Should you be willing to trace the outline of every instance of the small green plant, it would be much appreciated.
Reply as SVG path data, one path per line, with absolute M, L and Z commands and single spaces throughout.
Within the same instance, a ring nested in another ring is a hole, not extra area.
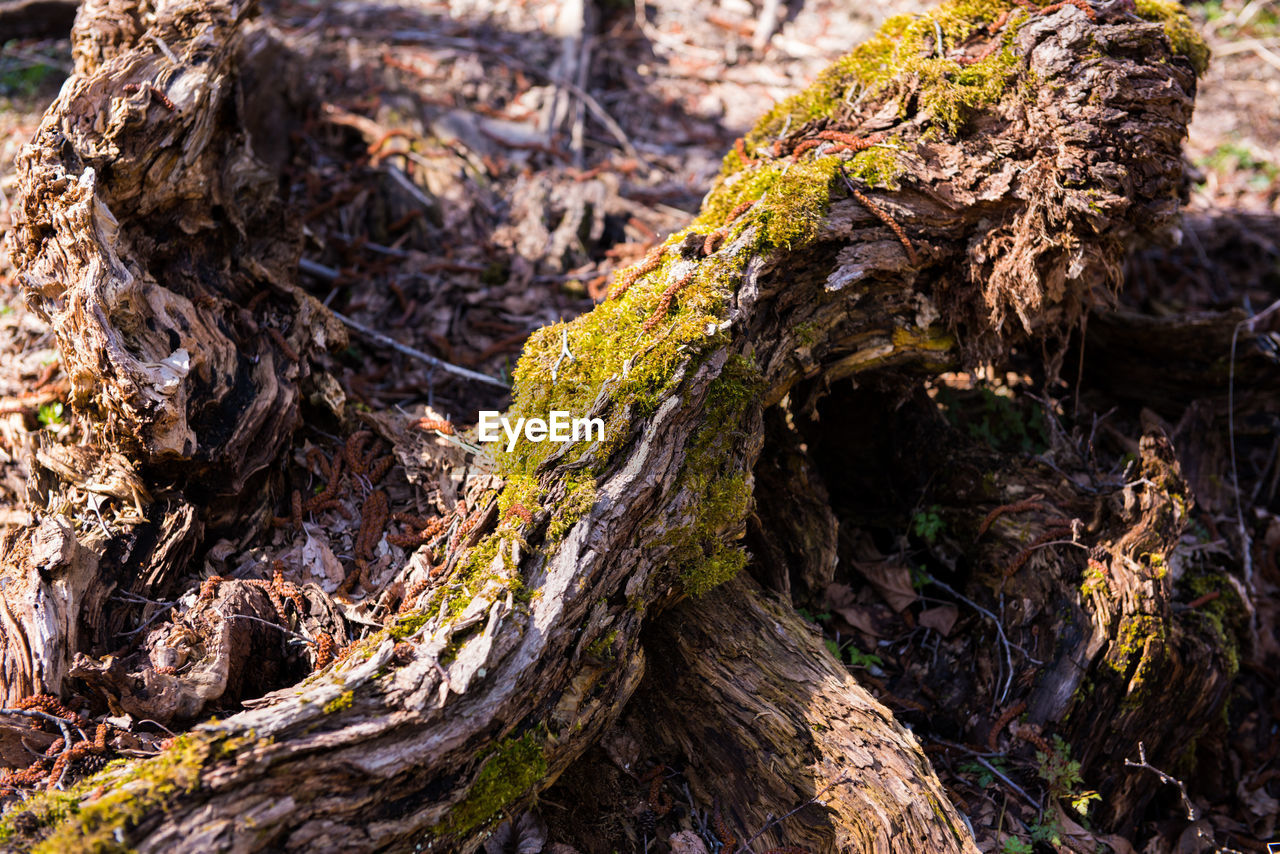
M 0 97 L 28 100 L 40 93 L 47 83 L 54 81 L 59 77 L 59 72 L 50 65 L 18 58 L 2 57 L 0 61 Z M 7 47 L 12 43 L 6 43 L 0 47 Z
M 815 615 L 806 608 L 801 607 L 796 609 L 799 616 L 800 616 L 808 622 L 819 624 L 825 623 L 831 620 L 831 613 L 825 612 Z
M 928 508 L 917 512 L 912 516 L 911 529 L 916 536 L 921 538 L 931 545 L 935 544 L 937 540 L 946 530 L 946 524 L 940 514 L 942 509 L 940 505 L 934 504 Z
M 990 787 L 997 778 L 994 772 L 982 764 L 975 762 L 968 762 L 959 766 L 959 770 L 963 773 L 973 775 L 979 788 L 985 789 Z M 1007 766 L 1003 758 L 998 756 L 989 758 L 988 764 L 1001 773 L 1007 775 Z
M 1070 748 L 1060 736 L 1054 736 L 1052 754 L 1037 751 L 1038 774 L 1048 785 L 1051 796 L 1068 801 L 1074 811 L 1082 817 L 1086 817 L 1091 803 L 1101 797 L 1097 791 L 1084 790 L 1080 762 L 1070 759 Z
M 37 418 L 41 425 L 46 428 L 51 428 L 63 424 L 64 405 L 60 402 L 43 403 L 38 409 Z
M 878 668 L 883 665 L 883 661 L 879 656 L 861 651 L 850 643 L 840 645 L 828 637 L 823 641 L 828 649 L 835 657 L 843 662 L 847 661 L 848 665 L 855 668 L 869 668 L 874 667 Z
M 1034 847 L 1032 843 L 1015 836 L 1009 836 L 1004 841 L 1001 848 L 1002 854 L 1034 854 Z
M 1236 173 L 1254 173 L 1246 180 L 1251 189 L 1260 191 L 1269 189 L 1280 176 L 1280 170 L 1275 163 L 1257 155 L 1253 150 L 1235 142 L 1228 142 L 1220 145 L 1199 162 L 1200 166 L 1217 172 Z
M 1064 844 L 1061 837 L 1061 829 L 1055 820 L 1044 822 L 1038 822 L 1032 825 L 1030 829 L 1031 842 L 1047 844 L 1057 850 L 1061 850 Z
M 959 390 L 946 386 L 939 386 L 937 400 L 951 423 L 974 439 L 984 442 L 997 450 L 1008 453 L 1042 453 L 1049 447 L 1044 412 L 1038 403 L 1016 399 L 1008 389 L 995 390 L 984 386 L 971 391 Z
M 879 668 L 883 665 L 883 661 L 879 656 L 861 651 L 855 647 L 851 646 L 847 649 L 849 665 L 856 668 L 862 668 L 869 669 L 873 667 Z

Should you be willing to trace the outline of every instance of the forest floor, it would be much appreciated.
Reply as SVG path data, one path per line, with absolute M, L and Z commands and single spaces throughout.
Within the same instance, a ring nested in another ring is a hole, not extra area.
M 495 0 L 377 4 L 310 0 L 264 2 L 263 16 L 298 58 L 295 81 L 319 106 L 303 131 L 291 169 L 292 193 L 306 229 L 303 284 L 330 306 L 410 347 L 506 381 L 530 331 L 588 310 L 603 294 L 610 276 L 688 220 L 719 170 L 721 157 L 771 103 L 803 88 L 822 68 L 872 32 L 883 16 L 922 8 L 908 0 L 784 2 L 777 26 L 759 38 L 760 8 L 747 0 L 604 2 L 584 32 L 563 14 L 562 4 Z M 1280 3 L 1217 0 L 1190 8 L 1215 54 L 1201 85 L 1186 151 L 1191 168 L 1190 211 L 1233 210 L 1280 216 Z M 38 396 L 0 416 L 0 524 L 23 523 L 28 474 L 15 450 L 39 441 L 75 442 L 82 427 L 62 404 L 57 351 L 49 329 L 25 307 L 6 258 L 0 259 L 0 397 Z M 357 333 L 347 350 L 321 359 L 347 404 L 365 413 L 395 410 L 474 424 L 477 409 L 505 406 L 502 394 L 455 378 Z M 72 66 L 68 40 L 8 42 L 0 55 L 0 235 L 9 226 L 13 160 Z M 937 771 L 967 811 L 983 851 L 1031 851 L 1028 833 L 1010 836 L 1008 812 L 1026 811 L 1002 781 L 977 764 L 943 761 Z M 825 602 L 804 603 L 862 680 L 893 707 L 894 697 L 880 688 L 897 665 L 892 641 L 831 611 L 857 612 L 845 587 Z M 1214 797 L 1187 781 L 1213 828 L 1247 851 L 1274 835 L 1278 805 L 1264 786 Z M 1226 749 L 1262 755 L 1280 777 L 1275 728 L 1280 708 L 1245 697 L 1231 717 L 1241 736 Z M 1202 851 L 1179 829 L 1176 800 L 1165 817 L 1148 816 L 1137 839 L 1104 839 L 1115 851 Z M 355 533 L 339 512 L 315 522 L 333 534 L 328 553 L 302 563 L 304 578 L 332 589 L 343 580 L 331 559 Z M 1240 295 L 1228 289 L 1188 295 L 1188 305 L 1155 306 L 1156 312 L 1239 305 Z M 618 797 L 618 826 L 639 845 L 644 834 L 625 801 L 642 797 L 640 783 Z M 241 547 L 263 561 L 292 548 L 279 530 Z M 699 829 L 696 809 L 676 810 L 663 829 Z M 388 487 L 394 502 L 425 501 L 403 477 Z M 996 763 L 997 768 L 1030 787 L 1037 770 Z M 311 426 L 314 445 L 331 448 L 336 438 Z M 545 800 L 554 840 L 556 800 L 554 789 Z M 928 744 L 928 722 L 903 717 Z M 306 481 L 305 460 L 300 455 L 291 477 Z M 575 88 L 554 85 L 565 74 L 578 81 Z M 1276 246 L 1257 246 L 1258 254 L 1275 257 Z

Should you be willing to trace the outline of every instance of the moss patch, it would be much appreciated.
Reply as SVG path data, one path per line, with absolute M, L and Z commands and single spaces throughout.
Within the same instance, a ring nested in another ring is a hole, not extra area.
M 1188 612 L 1185 619 L 1197 622 L 1213 640 L 1227 664 L 1228 678 L 1234 679 L 1239 671 L 1239 647 L 1248 638 L 1248 615 L 1243 603 L 1230 581 L 1221 575 L 1212 573 L 1184 579 L 1183 584 L 1193 599 L 1211 593 L 1218 593 L 1217 597 Z
M 613 647 L 615 641 L 618 635 L 618 631 L 614 630 L 590 643 L 586 648 L 586 652 L 595 658 L 607 661 L 611 661 L 616 657 Z
M 530 732 L 517 739 L 507 739 L 497 744 L 486 756 L 481 769 L 464 800 L 449 812 L 441 828 L 441 835 L 464 835 L 499 816 L 506 806 L 529 792 L 535 784 L 546 776 L 548 769 L 542 746 L 535 733 Z
M 748 153 L 765 151 L 786 129 L 791 132 L 816 119 L 841 115 L 844 103 L 859 93 L 865 97 L 900 100 L 904 116 L 911 95 L 917 96 L 918 108 L 949 133 L 957 133 L 973 110 L 997 102 L 1016 71 L 1016 61 L 1009 46 L 1025 11 L 1005 0 L 952 0 L 921 16 L 899 15 L 886 20 L 875 35 L 824 71 L 812 86 L 775 106 L 746 138 Z M 1001 47 L 977 62 L 967 65 L 946 57 L 985 24 L 993 22 L 1006 11 L 1012 16 L 1003 31 Z M 725 161 L 726 173 L 741 168 L 742 160 L 735 155 Z M 936 43 L 940 31 L 943 44 Z
M 741 528 L 750 509 L 752 495 L 744 472 L 736 470 L 731 466 L 738 456 L 731 452 L 736 432 L 761 393 L 760 375 L 753 361 L 745 356 L 732 356 L 718 377 L 711 385 L 705 405 L 705 425 L 690 441 L 678 484 L 693 494 L 693 519 L 689 525 L 669 531 L 660 542 L 673 547 L 670 561 L 677 570 L 686 593 L 700 595 L 733 577 L 746 565 L 747 555 L 740 545 L 726 542 L 726 533 Z
M 419 612 L 409 612 L 395 618 L 387 628 L 388 635 L 397 642 L 406 640 L 418 632 L 431 619 L 427 614 Z
M 17 841 L 25 835 L 29 838 L 32 829 L 52 828 L 50 832 L 30 850 L 39 854 L 66 854 L 70 852 L 123 852 L 129 850 L 125 842 L 127 831 L 150 812 L 163 809 L 177 795 L 193 791 L 198 787 L 200 772 L 207 763 L 235 750 L 243 741 L 190 733 L 177 738 L 172 746 L 154 758 L 129 763 L 113 762 L 102 771 L 80 782 L 67 792 L 40 792 L 24 803 L 6 812 L 0 823 L 0 842 Z M 92 797 L 100 787 L 104 794 Z
M 919 112 L 938 133 L 960 134 L 973 114 L 1007 97 L 1025 97 L 1027 91 L 1009 88 L 1020 72 L 1011 44 L 1028 13 L 1010 0 L 950 0 L 926 15 L 891 17 L 872 38 L 832 65 L 808 89 L 776 105 L 744 139 L 746 160 L 734 150 L 725 156 L 724 169 L 692 226 L 666 240 L 649 272 L 634 276 L 622 297 L 609 299 L 575 321 L 544 327 L 530 338 L 514 372 L 514 395 L 508 418 L 547 418 L 552 409 L 605 420 L 605 440 L 571 446 L 520 441 L 499 459 L 499 471 L 507 484 L 499 500 L 502 514 L 518 503 L 531 511 L 552 510 L 548 541 L 559 541 L 594 504 L 597 478 L 606 471 L 613 456 L 635 438 L 631 430 L 673 392 L 690 367 L 728 341 L 719 328 L 748 263 L 763 255 L 802 248 L 815 239 L 843 170 L 863 185 L 895 189 L 904 170 L 899 142 L 892 139 L 852 155 L 808 153 L 796 160 L 772 158 L 772 143 L 784 134 L 804 136 L 805 126 L 818 120 L 838 126 L 850 114 L 852 97 L 862 98 L 860 109 L 897 99 L 902 113 Z M 717 471 L 713 462 L 691 462 L 687 474 L 707 504 L 678 546 L 690 590 L 707 589 L 737 571 L 744 559 L 739 549 L 714 548 L 712 531 L 732 529 L 750 499 L 745 473 Z M 500 574 L 492 569 L 500 540 L 484 539 L 467 563 L 477 582 L 466 584 L 468 592 Z M 718 228 L 727 231 L 718 251 L 704 258 L 691 249 Z M 566 463 L 575 465 L 565 482 L 548 482 L 549 471 L 564 472 Z M 1007 13 L 1007 23 L 994 34 L 988 25 Z M 465 598 L 454 592 L 449 609 L 462 607 Z M 555 453 L 557 466 L 542 468 Z
M 326 703 L 322 710 L 327 714 L 333 714 L 351 707 L 354 700 L 354 691 L 348 690 Z
M 1148 21 L 1162 23 L 1167 37 L 1174 52 L 1185 57 L 1190 61 L 1198 76 L 1203 74 L 1207 69 L 1210 58 L 1210 49 L 1191 21 L 1182 5 L 1172 0 L 1135 0 L 1136 12 L 1142 18 Z
M 549 542 L 554 543 L 560 541 L 565 536 L 575 523 L 587 513 L 595 503 L 597 495 L 595 479 L 591 477 L 570 478 L 566 485 L 566 493 L 564 498 L 559 502 L 549 524 L 547 536 Z

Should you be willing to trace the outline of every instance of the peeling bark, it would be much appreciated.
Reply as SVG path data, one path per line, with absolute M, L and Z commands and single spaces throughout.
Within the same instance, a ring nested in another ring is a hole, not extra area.
M 759 804 L 732 806 L 734 822 L 750 829 L 807 795 L 825 793 L 822 817 L 805 816 L 795 838 L 821 849 L 974 851 L 973 842 L 916 743 L 787 612 L 741 580 L 696 602 L 671 607 L 743 562 L 738 552 L 772 407 L 811 414 L 840 380 L 887 376 L 906 384 L 1072 327 L 1086 305 L 1107 300 L 1130 242 L 1168 227 L 1176 213 L 1183 138 L 1196 78 L 1160 27 L 1113 9 L 1097 23 L 1073 6 L 1015 20 L 998 96 L 970 107 L 961 133 L 948 132 L 913 75 L 788 123 L 779 142 L 796 160 L 734 230 L 714 209 L 662 249 L 665 267 L 595 311 L 616 314 L 628 353 L 590 350 L 590 315 L 534 338 L 522 359 L 515 409 L 544 416 L 569 386 L 611 427 L 606 443 L 564 448 L 509 475 L 504 496 L 489 494 L 411 613 L 309 681 L 250 700 L 248 711 L 198 726 L 178 750 L 95 783 L 131 793 L 139 808 L 61 824 L 52 839 L 69 842 L 106 828 L 140 850 L 408 850 L 428 839 L 439 849 L 474 851 L 495 819 L 530 802 L 619 719 L 648 668 L 662 674 L 682 660 L 718 703 L 706 714 L 726 735 L 698 752 L 693 729 L 651 735 L 721 776 L 755 750 L 792 751 L 778 779 L 757 778 Z M 6 573 L 58 599 L 59 614 L 94 613 L 113 584 L 162 588 L 185 570 L 211 505 L 256 507 L 259 474 L 288 446 L 309 353 L 342 342 L 341 326 L 294 283 L 298 231 L 279 196 L 267 122 L 279 99 L 245 83 L 273 60 L 267 35 L 248 22 L 248 4 L 224 2 L 164 6 L 150 24 L 141 7 L 86 4 L 76 29 L 77 70 L 21 160 L 22 191 L 12 242 L 30 300 L 55 328 L 77 407 L 93 417 L 102 454 L 126 456 L 143 489 L 112 495 L 112 531 L 67 521 L 92 493 L 79 467 L 58 476 L 61 507 L 41 524 L 41 547 L 8 551 Z M 69 667 L 112 701 L 128 675 L 76 657 L 86 643 L 67 627 L 47 636 L 34 606 L 5 590 L 7 694 L 63 690 Z M 166 680 L 155 634 L 131 708 L 190 717 L 212 697 L 193 682 L 227 684 L 253 675 L 227 667 L 177 687 Z M 831 150 L 800 147 L 835 128 L 892 133 L 896 179 L 842 178 Z M 259 633 L 203 624 L 201 596 L 186 614 L 206 648 L 248 648 L 271 668 L 288 669 L 288 655 Z M 831 577 L 831 518 L 813 536 L 793 527 L 789 549 L 810 587 Z M 782 161 L 756 138 L 754 158 L 718 189 L 746 186 Z M 1112 543 L 1122 557 L 1165 547 L 1176 525 Z M 757 639 L 753 657 L 715 637 L 716 603 L 732 610 L 728 638 Z M 236 587 L 218 603 L 271 618 L 260 593 Z M 1133 610 L 1166 607 L 1159 584 L 1142 574 Z M 666 714 L 692 707 L 698 686 L 676 680 Z M 818 718 L 836 724 L 806 745 L 791 738 Z M 591 360 L 629 357 L 617 373 L 592 378 Z M 649 376 L 652 405 L 618 391 Z M 324 593 L 310 591 L 307 610 L 332 620 Z M 778 711 L 778 729 L 757 721 L 764 704 Z M 840 756 L 867 770 L 851 786 Z M 528 519 L 509 513 L 511 501 L 528 501 Z M 562 340 L 578 351 L 560 372 Z M 788 208 L 793 190 L 808 206 Z

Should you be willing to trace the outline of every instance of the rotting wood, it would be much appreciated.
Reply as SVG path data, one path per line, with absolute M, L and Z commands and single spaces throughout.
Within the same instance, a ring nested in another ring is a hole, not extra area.
M 99 782 L 109 793 L 54 830 L 53 842 L 119 832 L 138 849 L 411 847 L 426 833 L 440 846 L 474 850 L 488 824 L 550 784 L 621 712 L 645 670 L 639 629 L 685 594 L 713 588 L 745 562 L 735 543 L 748 511 L 765 410 L 804 384 L 808 396 L 791 404 L 812 411 L 834 381 L 878 371 L 915 379 L 995 353 L 1026 335 L 1054 335 L 1071 326 L 1087 302 L 1105 298 L 1130 240 L 1170 224 L 1181 174 L 1180 147 L 1194 92 L 1192 62 L 1172 51 L 1163 26 L 1118 14 L 1097 24 L 1073 5 L 1050 14 L 1009 16 L 1007 50 L 974 64 L 991 88 L 960 93 L 909 68 L 878 83 L 854 58 L 749 135 L 753 164 L 727 173 L 692 227 L 669 241 L 658 268 L 588 316 L 536 335 L 517 370 L 516 415 L 579 405 L 611 426 L 607 443 L 542 455 L 524 447 L 507 463 L 502 497 L 473 509 L 443 571 L 419 608 L 311 682 L 256 699 L 251 710 L 201 727 L 166 755 Z M 148 262 L 167 258 L 155 241 L 129 235 L 164 198 L 200 232 L 206 208 L 177 193 L 166 197 L 140 163 L 215 112 L 251 39 L 242 6 L 222 3 L 167 8 L 144 38 L 81 38 L 97 48 L 55 105 L 26 161 L 25 193 L 15 238 L 28 290 L 56 328 L 80 406 L 147 472 L 147 488 L 158 496 L 224 462 L 226 492 L 235 495 L 287 442 L 296 384 L 310 348 L 340 339 L 340 327 L 292 285 L 295 245 L 253 227 L 253 217 L 280 218 L 269 172 L 240 137 L 220 136 L 185 172 L 249 193 L 261 206 L 238 214 L 246 228 L 214 230 L 254 265 L 239 273 L 280 295 L 300 322 L 287 328 L 298 362 L 257 340 L 259 367 L 248 371 L 198 299 L 163 289 Z M 189 409 L 185 379 L 203 370 L 216 387 L 245 371 L 269 441 L 244 427 L 227 439 Z M 793 163 L 767 156 L 777 133 L 801 143 L 831 128 L 888 133 L 892 141 L 848 157 L 850 179 L 885 215 L 845 195 L 837 175 L 846 163 L 818 146 Z M 120 114 L 141 122 L 58 131 L 64 118 L 83 117 L 127 83 L 161 81 L 176 110 L 151 104 L 150 90 L 120 99 Z M 121 288 L 138 292 L 133 310 L 184 319 L 207 346 L 173 348 L 165 335 L 127 327 L 115 307 Z M 937 792 L 929 764 L 905 738 L 876 742 L 917 775 L 896 782 Z M 227 275 L 218 293 L 189 278 L 186 289 L 220 307 L 250 298 L 244 279 Z M 88 169 L 105 136 L 120 145 L 110 187 Z M 951 850 L 972 850 L 951 803 L 922 796 L 952 828 Z M 586 661 L 589 646 L 609 636 L 617 660 L 607 666 Z M 117 385 L 95 385 L 92 355 L 116 366 Z M 109 794 L 139 772 L 127 813 Z M 38 567 L 18 548 L 7 560 L 36 583 Z M 939 837 L 927 826 L 898 842 L 912 851 Z M 836 695 L 850 691 L 832 662 L 819 662 Z M 199 53 L 201 87 L 176 86 Z M 706 239 L 748 201 L 723 243 Z M 885 218 L 897 222 L 918 254 L 914 264 Z M 831 838 L 854 837 L 846 810 Z M 80 292 L 87 314 L 69 314 L 65 305 Z M 844 99 L 857 84 L 866 89 L 856 108 Z M 226 253 L 228 243 L 205 240 L 210 252 Z M 518 503 L 533 521 L 503 512 Z M 126 332 L 140 357 L 117 341 Z

